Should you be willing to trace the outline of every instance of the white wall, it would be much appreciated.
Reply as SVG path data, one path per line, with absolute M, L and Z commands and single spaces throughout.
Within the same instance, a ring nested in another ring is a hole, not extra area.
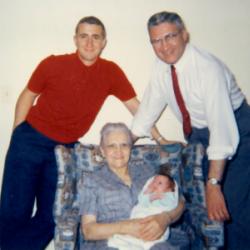
M 0 181 L 2 175 L 4 159 L 8 145 L 12 127 L 15 103 L 18 95 L 25 85 L 35 67 L 41 59 L 50 54 L 70 53 L 75 50 L 72 40 L 75 26 L 80 18 L 87 15 L 94 15 L 100 18 L 106 26 L 108 34 L 108 43 L 102 57 L 113 60 L 121 66 L 134 86 L 140 99 L 147 84 L 154 55 L 149 43 L 146 28 L 146 22 L 153 13 L 164 10 L 177 11 L 183 18 L 191 34 L 191 41 L 197 45 L 205 48 L 219 57 L 228 65 L 235 74 L 240 86 L 250 100 L 249 70 L 250 62 L 250 20 L 249 16 L 250 4 L 249 0 L 205 0 L 201 1 L 195 0 L 125 0 L 38 0 L 0 0 L 0 25 L 1 35 L 0 58 L 0 133 L 1 137 L 0 146 Z M 129 125 L 132 117 L 118 101 L 110 96 L 104 105 L 90 131 L 82 138 L 83 142 L 97 143 L 99 139 L 99 132 L 104 123 L 108 121 L 123 121 Z M 164 113 L 158 124 L 161 131 L 168 139 L 181 139 L 180 126 L 171 114 L 167 115 Z

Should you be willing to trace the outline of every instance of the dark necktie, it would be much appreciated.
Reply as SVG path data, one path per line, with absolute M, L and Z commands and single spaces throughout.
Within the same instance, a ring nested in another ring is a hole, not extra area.
M 190 134 L 192 130 L 191 124 L 190 117 L 188 110 L 186 108 L 181 92 L 179 86 L 178 79 L 176 73 L 175 68 L 172 64 L 171 66 L 171 71 L 173 86 L 174 91 L 177 103 L 181 112 L 183 120 L 183 130 L 185 137 L 188 137 Z

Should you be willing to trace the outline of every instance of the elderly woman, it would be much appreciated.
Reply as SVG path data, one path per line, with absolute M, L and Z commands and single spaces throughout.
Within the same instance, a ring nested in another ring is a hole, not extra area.
M 125 124 L 121 123 L 108 123 L 102 128 L 101 135 L 100 147 L 102 154 L 106 159 L 106 163 L 102 168 L 91 173 L 87 173 L 84 177 L 84 187 L 81 198 L 81 207 L 80 211 L 82 216 L 81 223 L 85 241 L 81 243 L 81 250 L 94 249 L 92 250 L 115 249 L 107 246 L 107 240 L 115 234 L 124 234 L 148 241 L 156 240 L 165 232 L 165 228 L 180 217 L 184 208 L 184 201 L 181 199 L 177 208 L 171 211 L 149 216 L 141 219 L 129 219 L 131 210 L 137 202 L 138 194 L 142 189 L 147 180 L 155 174 L 154 169 L 144 166 L 136 166 L 129 162 L 132 144 L 132 138 L 131 133 Z M 180 249 L 177 247 L 173 247 L 166 241 L 159 246 L 155 245 L 152 249 Z

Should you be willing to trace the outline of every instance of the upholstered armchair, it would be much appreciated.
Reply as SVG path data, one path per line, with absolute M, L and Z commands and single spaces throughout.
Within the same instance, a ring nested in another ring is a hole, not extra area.
M 189 249 L 216 249 L 223 245 L 224 240 L 223 236 L 223 224 L 208 220 L 206 210 L 204 184 L 204 179 L 202 169 L 202 163 L 204 152 L 203 146 L 199 144 L 189 145 L 185 148 L 179 144 L 166 145 L 162 146 L 144 144 L 146 145 L 135 145 L 132 150 L 131 157 L 131 161 L 139 165 L 145 163 L 151 167 L 158 168 L 161 164 L 168 163 L 167 166 L 171 166 L 170 173 L 178 183 L 186 200 L 186 209 L 181 219 L 172 228 L 178 227 L 187 235 L 189 242 Z M 83 171 L 94 171 L 102 166 L 103 161 L 97 145 L 85 145 L 78 143 L 72 150 L 60 145 L 56 147 L 55 152 L 58 168 L 58 179 L 56 195 L 54 207 L 54 216 L 56 225 L 54 241 L 56 250 L 72 250 L 79 249 L 79 241 L 83 239 L 80 230 L 79 201 L 79 197 L 83 182 Z

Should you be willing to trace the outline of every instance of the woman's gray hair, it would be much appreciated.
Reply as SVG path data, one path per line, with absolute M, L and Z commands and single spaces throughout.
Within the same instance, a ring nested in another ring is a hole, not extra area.
M 123 133 L 127 134 L 129 146 L 130 145 L 132 146 L 133 141 L 132 138 L 132 134 L 127 125 L 121 122 L 117 123 L 106 123 L 101 130 L 100 135 L 100 145 L 101 147 L 104 146 L 104 141 L 105 143 L 106 138 L 111 132 L 118 131 L 125 132 Z
M 150 27 L 156 26 L 160 24 L 165 22 L 168 23 L 174 24 L 181 30 L 185 29 L 185 25 L 182 19 L 177 13 L 173 12 L 162 11 L 164 12 L 160 12 L 153 15 L 149 18 L 147 26 L 149 31 Z

